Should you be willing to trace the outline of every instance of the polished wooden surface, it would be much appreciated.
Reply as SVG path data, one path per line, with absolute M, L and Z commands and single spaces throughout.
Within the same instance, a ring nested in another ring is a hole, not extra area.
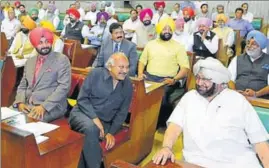
M 5 57 L 7 55 L 8 47 L 8 42 L 6 38 L 5 33 L 1 32 L 1 51 L 0 49 L 1 53 L 0 57 Z
M 194 88 L 195 88 L 195 78 L 193 72 L 193 66 L 196 62 L 196 54 L 193 52 L 187 51 L 187 56 L 189 57 L 189 61 L 190 67 L 187 77 L 186 86 L 186 90 L 188 91 Z
M 242 52 L 241 44 L 243 40 L 243 37 L 240 36 L 240 30 L 234 30 L 234 31 L 236 35 L 234 36 L 236 36 L 235 43 L 235 56 L 240 56 Z
M 220 61 L 223 63 L 222 64 L 226 67 L 228 66 L 229 58 L 227 54 L 227 47 L 224 47 L 223 40 L 221 39 L 219 39 L 218 48 L 218 50 L 216 54 L 216 58 Z
M 265 108 L 269 108 L 269 100 L 267 99 L 257 98 L 251 97 L 247 97 L 248 101 L 254 106 L 262 107 Z
M 71 130 L 67 127 L 60 127 L 48 133 L 43 135 L 49 137 L 49 139 L 37 145 L 33 134 L 19 129 L 2 122 L 1 125 L 1 141 L 2 145 L 1 152 L 1 161 L 2 159 L 1 167 L 6 168 L 76 168 L 78 163 L 83 144 L 84 136 Z M 34 120 L 22 114 L 17 116 L 21 121 L 26 122 L 34 122 Z

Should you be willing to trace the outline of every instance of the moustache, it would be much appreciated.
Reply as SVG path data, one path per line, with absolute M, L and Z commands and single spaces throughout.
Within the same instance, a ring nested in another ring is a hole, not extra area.
M 118 36 L 117 39 L 123 38 L 123 36 Z

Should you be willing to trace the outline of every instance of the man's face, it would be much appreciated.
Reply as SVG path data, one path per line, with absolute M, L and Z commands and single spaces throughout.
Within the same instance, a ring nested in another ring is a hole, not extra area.
M 189 11 L 184 11 L 183 13 L 183 17 L 189 19 L 190 17 L 189 13 L 187 12 Z
M 94 12 L 96 11 L 96 6 L 95 5 L 91 5 L 91 11 Z
M 208 6 L 207 5 L 203 5 L 201 9 L 202 13 L 207 13 L 208 11 Z
M 216 84 L 212 82 L 212 79 L 205 78 L 203 74 L 200 72 L 196 75 L 195 79 L 196 77 L 196 89 L 198 93 L 202 96 L 206 97 L 210 97 L 210 96 L 214 95 L 216 88 Z
M 184 24 L 179 24 L 181 25 L 177 25 L 176 28 L 176 32 L 183 32 L 184 30 Z
M 69 17 L 71 23 L 75 23 L 77 21 L 76 17 L 72 14 L 70 12 Z
M 251 39 L 247 41 L 246 46 L 246 50 L 252 51 L 258 48 L 259 48 L 259 44 L 253 39 Z
M 33 13 L 31 16 L 31 17 L 35 22 L 38 18 L 38 14 L 37 13 Z
M 8 14 L 9 19 L 12 20 L 15 18 L 15 12 L 13 11 L 9 11 Z
M 158 9 L 158 10 L 161 14 L 164 10 L 163 6 L 160 6 Z
M 235 14 L 237 19 L 241 19 L 242 18 L 242 14 L 243 14 L 241 10 L 237 10 Z
M 25 13 L 25 8 L 22 6 L 20 6 L 19 10 L 21 13 Z
M 247 12 L 248 8 L 247 4 L 243 4 L 245 5 L 242 5 L 242 10 L 243 8 L 244 12 Z
M 224 27 L 225 23 L 224 20 L 220 20 L 222 19 L 218 20 L 217 25 L 218 23 L 218 27 Z
M 39 43 L 36 48 L 37 52 L 41 55 L 45 55 L 44 56 L 49 54 L 50 53 L 52 49 L 52 45 L 49 43 L 45 37 L 43 37 L 40 39 L 40 43 Z
M 116 58 L 118 59 L 114 59 L 114 65 L 110 65 L 109 68 L 109 70 L 112 76 L 115 80 L 124 80 L 127 75 L 129 72 L 129 63 L 127 59 L 125 58 Z
M 106 24 L 107 21 L 106 20 L 104 16 L 101 16 L 100 21 L 99 19 L 100 24 Z
M 78 2 L 75 3 L 76 9 L 80 9 L 80 3 Z
M 42 4 L 41 2 L 37 2 L 37 8 L 40 9 L 41 9 L 43 5 Z
M 75 4 L 71 4 L 70 7 L 71 8 L 76 8 Z
M 133 21 L 137 20 L 138 16 L 137 18 L 137 14 L 136 11 L 132 11 L 131 14 L 131 20 Z
M 205 25 L 201 24 L 200 26 L 199 24 L 198 31 L 201 33 L 205 32 L 203 31 L 208 31 L 210 29 Z
M 116 29 L 112 30 L 112 35 L 111 33 L 112 37 L 112 41 L 113 40 L 116 42 L 121 42 L 123 40 L 124 34 L 123 29 L 121 28 Z
M 223 7 L 219 7 L 218 6 L 217 11 L 219 14 L 224 13 L 224 8 Z
M 177 4 L 174 5 L 174 9 L 177 13 L 178 12 L 180 8 L 181 7 Z
M 137 7 L 136 9 L 138 13 L 139 15 L 142 9 L 141 7 Z

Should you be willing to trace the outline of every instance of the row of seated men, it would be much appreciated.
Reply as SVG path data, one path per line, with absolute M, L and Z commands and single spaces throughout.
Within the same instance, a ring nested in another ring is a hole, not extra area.
M 168 128 L 166 132 L 163 147 L 153 158 L 155 164 L 159 164 L 161 160 L 163 165 L 169 157 L 174 162 L 174 156 L 172 151 L 172 147 L 178 136 L 182 133 L 184 134 L 184 149 L 183 153 L 186 161 L 199 166 L 206 167 L 261 167 L 256 154 L 257 153 L 262 164 L 266 167 L 269 162 L 269 147 L 266 141 L 268 140 L 267 133 L 253 108 L 243 95 L 239 92 L 228 88 L 228 82 L 233 78 L 229 71 L 221 62 L 214 58 L 209 57 L 197 61 L 193 70 L 196 80 L 196 89 L 189 92 L 184 95 L 168 120 Z M 88 75 L 83 84 L 78 96 L 76 105 L 72 110 L 68 119 L 71 129 L 79 132 L 85 134 L 85 142 L 78 167 L 82 168 L 85 167 L 93 168 L 100 167 L 102 159 L 102 154 L 99 141 L 106 139 L 106 149 L 112 149 L 115 143 L 114 134 L 119 130 L 127 115 L 132 97 L 132 84 L 128 76 L 129 70 L 129 60 L 122 52 L 115 52 L 107 61 L 105 67 L 94 68 Z M 30 40 L 37 52 L 39 56 L 30 58 L 26 63 L 23 78 L 18 88 L 15 102 L 13 103 L 13 107 L 25 113 L 29 116 L 42 121 L 49 122 L 63 116 L 66 110 L 67 105 L 66 100 L 71 81 L 71 69 L 69 61 L 65 55 L 52 51 L 53 37 L 53 33 L 44 28 L 35 28 L 30 34 Z M 251 48 L 256 45 L 260 48 L 258 44 L 262 45 L 254 32 L 253 39 L 249 40 L 257 39 L 246 47 Z M 172 30 L 168 22 L 163 28 L 161 33 Z M 248 54 L 239 57 L 251 58 Z M 195 102 L 195 106 L 191 105 Z M 255 148 L 250 145 L 253 144 Z

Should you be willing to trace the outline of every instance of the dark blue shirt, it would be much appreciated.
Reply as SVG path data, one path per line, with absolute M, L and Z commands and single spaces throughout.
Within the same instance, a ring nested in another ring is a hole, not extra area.
M 106 68 L 94 68 L 88 75 L 83 84 L 77 99 L 77 105 L 72 109 L 72 113 L 81 112 L 87 115 L 91 119 L 98 118 L 103 121 L 107 122 L 111 122 L 111 126 L 108 132 L 114 135 L 120 128 L 127 116 L 132 97 L 133 90 L 131 81 L 128 75 L 123 81 L 119 81 L 115 89 L 113 89 L 113 81 L 112 77 L 109 72 Z

